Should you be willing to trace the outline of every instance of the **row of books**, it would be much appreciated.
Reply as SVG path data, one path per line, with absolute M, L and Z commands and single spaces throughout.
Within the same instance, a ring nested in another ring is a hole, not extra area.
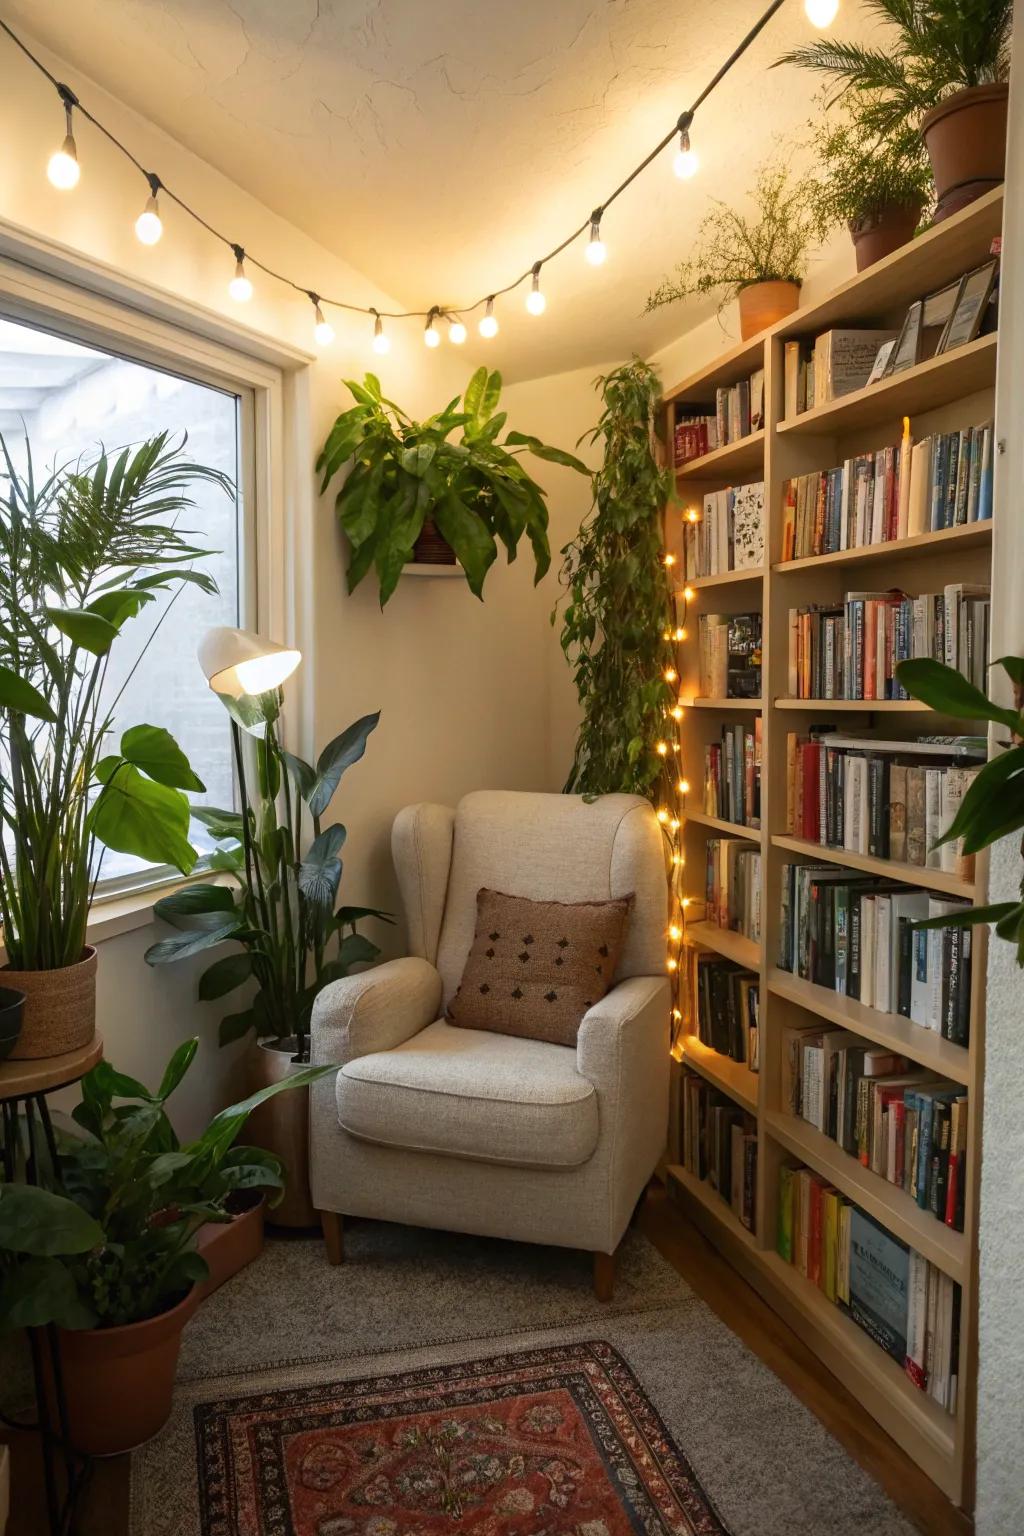
M 810 341 L 798 340 L 786 342 L 784 350 L 784 415 L 786 419 L 862 388 L 868 383 L 880 349 L 885 343 L 897 339 L 895 330 L 833 329 Z
M 826 1180 L 802 1165 L 780 1169 L 776 1251 L 904 1368 L 911 1381 L 951 1415 L 956 1413 L 958 1392 L 961 1291 L 956 1283 L 828 1184 Z
M 901 539 L 987 519 L 992 517 L 992 475 L 993 429 L 991 422 L 956 432 L 934 434 L 914 444 L 905 443 L 846 459 L 841 466 L 799 476 L 784 483 L 782 561 L 814 556 Z
M 764 563 L 764 481 L 758 481 L 709 493 L 703 499 L 700 520 L 684 522 L 684 567 L 687 580 L 761 567 Z
M 693 459 L 737 441 L 762 428 L 764 424 L 764 370 L 758 368 L 750 377 L 730 386 L 717 389 L 713 408 L 709 405 L 678 405 L 674 435 L 674 453 L 676 466 L 680 467 Z
M 957 1231 L 963 1231 L 966 1179 L 967 1089 L 910 1065 L 909 1061 L 843 1029 L 784 1026 L 781 1036 L 783 1102 L 788 1111 L 829 1137 L 865 1167 L 908 1193 L 918 1206 Z
M 787 734 L 787 829 L 791 835 L 827 846 L 943 871 L 965 880 L 974 879 L 975 856 L 964 854 L 962 839 L 938 843 L 952 823 L 969 788 L 980 769 L 972 759 L 985 759 L 984 738 L 969 737 L 899 742 L 850 737 L 828 731 L 809 735 Z
M 911 597 L 899 591 L 846 593 L 843 604 L 816 605 L 790 610 L 788 633 L 788 683 L 790 696 L 803 698 L 904 699 L 909 696 L 895 676 L 899 663 L 912 657 L 932 657 L 959 671 L 978 687 L 984 689 L 988 647 L 990 602 L 988 586 L 954 582 L 940 592 Z
M 730 1207 L 742 1224 L 753 1233 L 755 1227 L 757 1157 L 757 1128 L 753 1118 L 696 1073 L 684 1068 L 681 1077 L 682 1159 L 684 1168 L 696 1178 L 709 1184 Z
M 779 968 L 884 1013 L 899 1014 L 963 1047 L 969 1043 L 972 954 L 972 932 L 970 926 L 923 929 L 914 924 L 964 911 L 968 904 L 833 865 L 783 864 L 781 874 L 780 921 L 778 960 Z
M 754 942 L 760 943 L 762 926 L 761 883 L 761 852 L 732 838 L 709 838 L 706 843 L 705 892 L 707 920 L 722 928 L 736 931 Z
M 759 979 L 756 974 L 714 954 L 702 952 L 697 954 L 695 988 L 695 1014 L 698 1038 L 701 1043 L 757 1072 L 759 1061 Z
M 742 724 L 722 726 L 720 743 L 707 743 L 704 748 L 703 809 L 705 814 L 736 824 L 756 828 L 760 827 L 760 804 L 762 749 L 762 721 L 759 715 L 752 727 Z
M 761 697 L 762 617 L 759 612 L 732 615 L 702 614 L 698 620 L 698 692 L 701 697 L 757 699 Z

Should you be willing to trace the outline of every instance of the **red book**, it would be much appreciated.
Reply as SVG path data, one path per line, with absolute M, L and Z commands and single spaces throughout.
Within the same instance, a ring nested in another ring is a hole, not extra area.
M 802 743 L 800 751 L 802 789 L 801 802 L 801 811 L 802 817 L 800 835 L 803 839 L 815 842 L 819 841 L 819 764 L 820 744 L 816 742 Z

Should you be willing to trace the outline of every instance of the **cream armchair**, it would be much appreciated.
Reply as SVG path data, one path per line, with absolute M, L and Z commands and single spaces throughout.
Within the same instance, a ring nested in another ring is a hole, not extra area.
M 489 791 L 469 794 L 454 811 L 432 803 L 408 807 L 394 821 L 392 849 L 407 921 L 411 955 L 325 987 L 314 1005 L 311 1060 L 340 1066 L 311 1087 L 311 1184 L 332 1264 L 342 1259 L 342 1214 L 590 1250 L 595 1255 L 595 1289 L 603 1300 L 611 1297 L 616 1249 L 663 1148 L 667 1129 L 669 1081 L 669 989 L 665 974 L 666 881 L 661 833 L 650 805 L 638 797 L 614 794 L 588 804 L 581 797 Z M 474 934 L 477 892 L 483 886 L 538 900 L 585 901 L 635 893 L 635 903 L 614 986 L 583 1018 L 575 1048 L 451 1026 L 443 1009 L 457 989 Z

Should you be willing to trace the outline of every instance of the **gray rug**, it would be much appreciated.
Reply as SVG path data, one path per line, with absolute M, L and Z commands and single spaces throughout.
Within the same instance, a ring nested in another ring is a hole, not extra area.
M 208 1301 L 186 1331 L 174 1413 L 166 1431 L 132 1457 L 132 1536 L 200 1536 L 193 1409 L 203 1401 L 470 1360 L 509 1350 L 587 1339 L 605 1339 L 625 1357 L 733 1536 L 913 1536 L 913 1528 L 874 1483 L 776 1377 L 714 1316 L 644 1238 L 631 1233 L 621 1258 L 615 1302 L 608 1308 L 593 1300 L 589 1261 L 584 1255 L 365 1223 L 347 1227 L 345 1266 L 329 1268 L 319 1241 L 271 1241 L 264 1257 Z

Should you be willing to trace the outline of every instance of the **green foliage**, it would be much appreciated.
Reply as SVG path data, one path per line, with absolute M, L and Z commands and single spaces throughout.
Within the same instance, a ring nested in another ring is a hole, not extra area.
M 162 590 L 178 591 L 186 582 L 215 593 L 213 579 L 190 566 L 204 553 L 177 520 L 193 506 L 192 487 L 209 482 L 230 494 L 233 487 L 223 475 L 192 462 L 162 434 L 111 459 L 102 451 L 93 465 L 59 468 L 40 483 L 26 442 L 27 473 L 18 473 L 5 441 L 0 437 L 4 488 L 0 505 L 0 739 L 10 763 L 0 782 L 0 915 L 10 964 L 28 970 L 62 967 L 78 960 L 84 946 L 88 909 L 104 846 L 190 872 L 197 857 L 187 837 L 189 812 L 184 790 L 203 787 L 167 731 L 143 724 L 124 731 L 118 752 L 102 755 L 112 720 L 103 689 L 110 656 L 126 624 Z
M 813 185 L 808 178 L 793 176 L 783 162 L 774 159 L 760 164 L 751 194 L 755 212 L 749 216 L 716 199 L 697 228 L 697 246 L 691 259 L 677 264 L 673 276 L 667 277 L 649 297 L 644 310 L 649 313 L 674 302 L 724 289 L 723 306 L 743 288 L 764 281 L 782 280 L 800 283 L 806 271 L 808 253 L 817 229 L 812 211 Z
M 115 1326 L 144 1320 L 174 1306 L 208 1270 L 195 1248 L 196 1233 L 205 1222 L 229 1220 L 227 1200 L 236 1189 L 281 1190 L 284 1182 L 280 1161 L 261 1149 L 236 1144 L 250 1111 L 278 1092 L 301 1087 L 334 1068 L 307 1068 L 218 1113 L 198 1139 L 181 1146 L 164 1107 L 193 1061 L 199 1041 L 192 1038 L 174 1051 L 156 1093 L 102 1061 L 81 1083 L 81 1101 L 72 1113 L 80 1134 L 59 1133 L 57 1164 L 49 1171 L 53 1189 L 0 1184 L 0 1321 L 9 1328 L 55 1322 L 70 1328 Z
M 918 128 L 904 120 L 882 137 L 865 124 L 861 100 L 847 100 L 842 116 L 829 115 L 827 110 L 813 126 L 812 142 L 820 170 L 812 199 L 821 238 L 835 227 L 870 218 L 889 208 L 915 208 L 922 212 L 929 208 L 935 194 L 930 165 Z
M 654 743 L 665 734 L 665 712 L 675 701 L 662 673 L 675 662 L 670 634 L 675 624 L 672 593 L 663 559 L 663 510 L 671 489 L 671 474 L 658 466 L 653 435 L 654 413 L 660 392 L 658 376 L 648 364 L 637 358 L 596 381 L 602 392 L 603 412 L 589 440 L 604 443 L 604 464 L 594 476 L 594 506 L 575 539 L 562 550 L 561 580 L 568 594 L 562 618 L 561 647 L 572 668 L 582 717 L 573 762 L 564 791 L 593 795 L 625 791 L 653 797 L 666 773 L 665 760 L 657 755 Z
M 351 593 L 374 566 L 379 580 L 381 607 L 388 601 L 428 517 L 454 550 L 474 594 L 480 598 L 487 570 L 497 557 L 499 539 L 512 562 L 523 534 L 530 538 L 538 582 L 550 566 L 545 493 L 524 468 L 514 448 L 586 473 L 581 461 L 526 434 L 510 431 L 502 444 L 498 439 L 507 415 L 498 409 L 502 376 L 481 366 L 472 376 L 464 395 L 424 422 L 412 421 L 394 402 L 382 397 L 379 379 L 368 373 L 363 384 L 345 381 L 357 403 L 338 417 L 317 460 L 322 492 L 349 460 L 355 461 L 335 499 L 339 521 L 351 544 L 347 586 Z
M 1005 751 L 984 765 L 972 781 L 954 819 L 936 845 L 963 837 L 964 853 L 975 853 L 1024 828 L 1024 658 L 1007 656 L 993 663 L 1002 667 L 1014 687 L 1015 708 L 1007 709 L 993 702 L 954 669 L 924 657 L 903 662 L 897 668 L 897 678 L 910 694 L 945 716 L 996 722 L 1010 731 L 1012 740 Z M 917 924 L 922 927 L 946 927 L 994 923 L 997 936 L 1016 945 L 1017 964 L 1024 969 L 1024 879 L 1021 880 L 1021 900 L 990 904 Z
M 235 889 L 223 884 L 192 884 L 157 901 L 154 911 L 177 932 L 151 945 L 144 958 L 153 966 L 188 958 L 232 940 L 243 948 L 213 962 L 199 979 L 199 1000 L 216 1001 L 253 980 L 257 989 L 248 1007 L 222 1018 L 219 1038 L 224 1045 L 255 1031 L 258 1036 L 294 1040 L 296 1057 L 305 1060 L 312 1007 L 323 986 L 378 956 L 379 948 L 356 930 L 366 917 L 392 922 L 390 915 L 370 908 L 336 906 L 343 868 L 340 854 L 347 832 L 339 822 L 323 827 L 320 821 L 347 770 L 362 758 L 380 713 L 359 718 L 325 747 L 314 765 L 280 748 L 276 725 L 280 695 L 274 694 L 247 701 L 222 700 L 231 707 L 243 809 L 239 812 L 199 806 L 193 812 L 220 845 L 210 864 L 233 878 Z M 237 717 L 255 719 L 247 768 Z
M 885 26 L 885 36 L 876 48 L 834 39 L 823 39 L 791 51 L 775 62 L 793 64 L 823 74 L 837 86 L 836 96 L 851 94 L 859 99 L 858 109 L 867 128 L 880 138 L 907 127 L 918 128 L 924 115 L 946 96 L 961 89 L 1008 79 L 1013 0 L 865 0 L 867 11 Z

